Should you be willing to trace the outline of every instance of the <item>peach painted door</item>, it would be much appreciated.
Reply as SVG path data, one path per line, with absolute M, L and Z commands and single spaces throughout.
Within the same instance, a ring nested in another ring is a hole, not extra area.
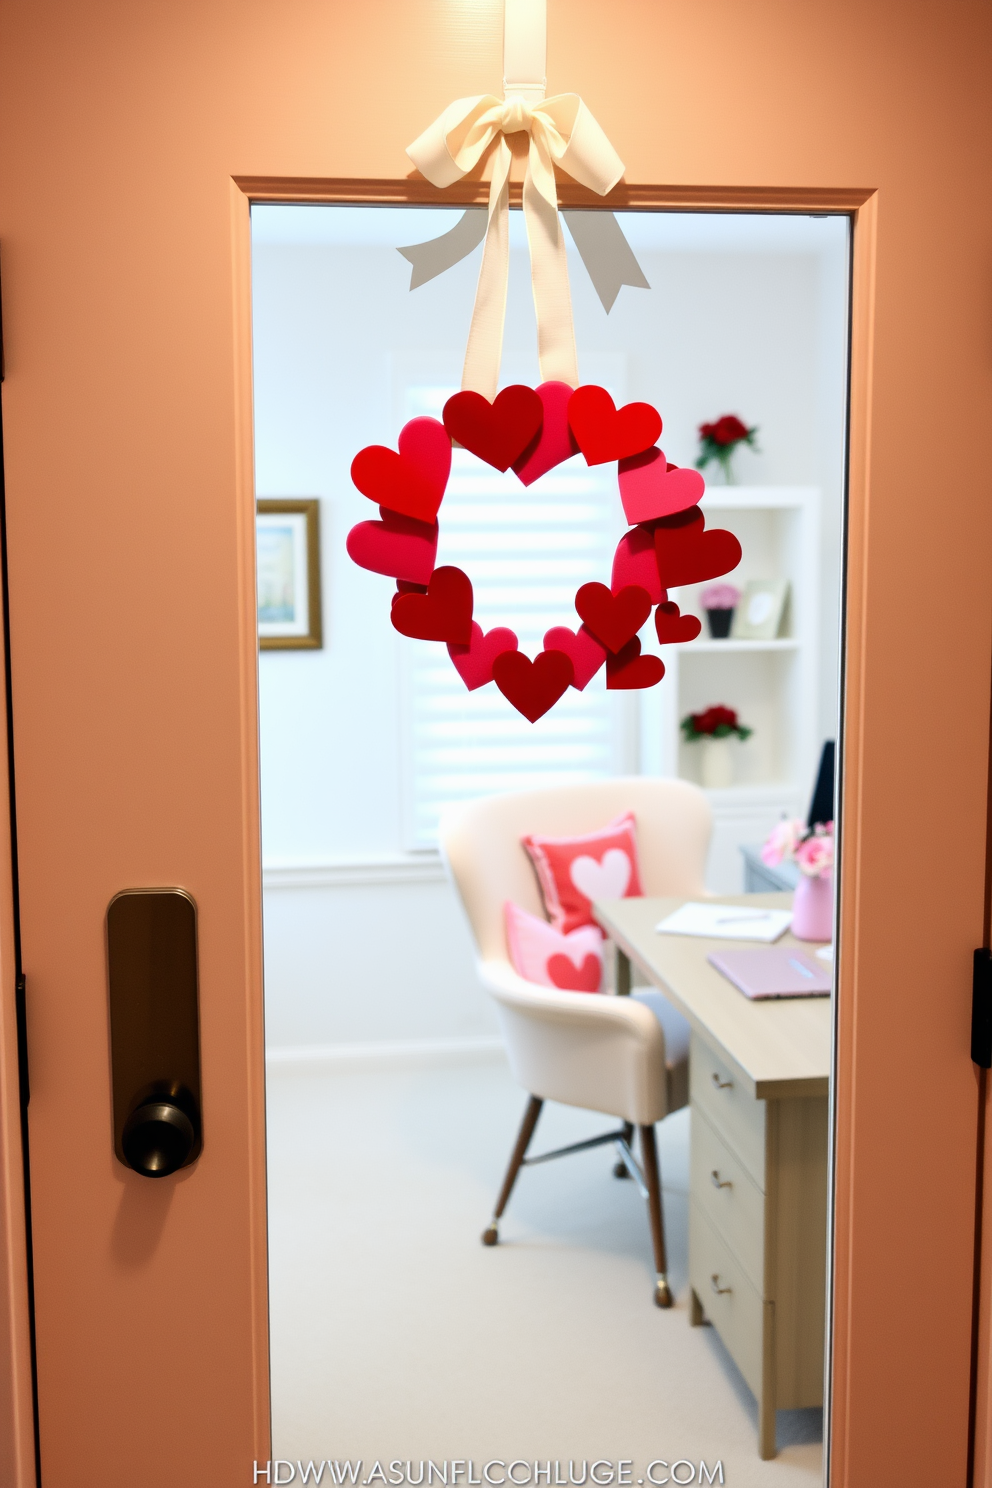
M 29 1124 L 38 1418 L 44 1488 L 242 1485 L 268 1450 L 265 1195 L 249 317 L 247 182 L 259 193 L 332 197 L 356 179 L 402 184 L 410 169 L 402 148 L 454 97 L 500 89 L 499 0 L 246 1 L 7 0 L 0 18 L 0 216 L 6 380 L 3 389 L 19 907 L 32 1097 Z M 798 8 L 789 0 L 549 0 L 549 90 L 581 92 L 627 163 L 628 183 L 667 186 L 672 205 L 772 205 L 805 188 L 857 201 L 852 410 L 845 852 L 837 1102 L 832 1453 L 836 1488 L 914 1482 L 922 1462 L 948 1484 L 966 1481 L 978 1102 L 968 1043 L 971 949 L 982 941 L 992 632 L 992 506 L 988 499 L 987 273 L 991 203 L 983 154 L 990 26 L 984 0 L 839 0 Z M 174 1178 L 150 1184 L 116 1163 L 111 1144 L 104 917 L 110 897 L 127 886 L 182 885 L 199 904 L 204 1146 L 200 1161 Z M 17 1448 L 0 1468 L 18 1486 L 31 1481 L 28 1332 L 11 1048 L 14 954 L 11 886 L 0 874 L 0 968 L 4 1013 L 4 1407 Z

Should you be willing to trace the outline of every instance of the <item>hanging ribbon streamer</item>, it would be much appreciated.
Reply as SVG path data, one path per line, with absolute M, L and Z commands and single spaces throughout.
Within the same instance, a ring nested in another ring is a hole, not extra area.
M 560 209 L 559 214 L 569 228 L 577 249 L 605 311 L 609 314 L 622 286 L 651 288 L 614 214 L 608 211 Z M 484 208 L 469 208 L 448 233 L 420 243 L 402 247 L 397 250 L 412 266 L 410 289 L 415 289 L 445 272 L 470 254 L 486 237 L 488 218 Z
M 529 137 L 522 203 L 530 253 L 541 378 L 579 385 L 565 243 L 559 219 L 555 171 L 556 164 L 597 195 L 606 195 L 623 175 L 624 165 L 590 111 L 576 93 L 545 99 L 546 0 L 505 0 L 504 63 L 504 100 L 488 94 L 454 101 L 406 151 L 423 176 L 441 189 L 453 184 L 474 168 L 495 143 L 483 256 L 461 385 L 494 400 L 497 391 L 502 347 L 509 259 L 509 178 L 512 155 L 506 136 L 523 132 Z M 443 271 L 477 245 L 476 226 L 467 212 L 454 229 L 433 242 L 401 250 L 413 265 L 411 287 Z M 584 262 L 603 260 L 603 235 L 595 229 L 585 234 Z M 617 273 L 596 286 L 605 305 Z M 629 261 L 615 272 L 630 274 Z M 647 284 L 634 259 L 640 283 Z M 613 219 L 628 254 L 634 258 Z

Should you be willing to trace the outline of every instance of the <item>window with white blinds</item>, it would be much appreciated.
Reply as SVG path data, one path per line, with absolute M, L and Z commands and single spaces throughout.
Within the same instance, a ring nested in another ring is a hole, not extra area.
M 629 698 L 606 692 L 604 670 L 581 692 L 573 689 L 535 725 L 522 718 L 492 684 L 469 694 L 441 644 L 403 640 L 404 804 L 406 848 L 413 850 L 435 847 L 439 812 L 448 803 L 511 790 L 588 781 L 608 776 L 627 766 Z M 578 626 L 573 599 L 578 586 L 592 579 L 608 583 L 614 547 L 625 526 L 616 493 L 615 466 L 587 467 L 581 457 L 573 458 L 526 489 L 510 471 L 502 475 L 465 450 L 454 449 L 450 479 L 441 511 L 437 563 L 463 567 L 474 583 L 475 618 L 484 630 L 508 625 L 531 658 L 542 649 L 544 633 L 553 625 Z M 407 390 L 405 417 L 428 414 L 438 418 L 453 387 L 414 387 Z

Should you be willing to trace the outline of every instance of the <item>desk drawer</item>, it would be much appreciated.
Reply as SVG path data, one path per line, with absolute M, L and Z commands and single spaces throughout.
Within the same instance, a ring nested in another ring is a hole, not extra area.
M 710 1224 L 694 1197 L 690 1203 L 690 1281 L 708 1319 L 712 1322 L 756 1398 L 761 1396 L 764 1304 L 731 1251 Z
M 765 1102 L 754 1099 L 742 1084 L 739 1075 L 734 1073 L 700 1038 L 693 1036 L 690 1057 L 690 1098 L 694 1106 L 700 1108 L 761 1189 L 765 1189 Z
M 691 1132 L 691 1191 L 706 1216 L 741 1264 L 758 1293 L 764 1296 L 764 1196 L 730 1148 L 711 1126 L 702 1110 L 698 1106 L 692 1111 Z

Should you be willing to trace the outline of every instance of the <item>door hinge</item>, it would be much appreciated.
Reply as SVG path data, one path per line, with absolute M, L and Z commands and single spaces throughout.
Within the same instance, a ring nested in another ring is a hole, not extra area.
M 992 951 L 984 947 L 974 950 L 973 967 L 973 990 L 971 1044 L 971 1058 L 974 1063 L 984 1069 L 992 1068 Z

